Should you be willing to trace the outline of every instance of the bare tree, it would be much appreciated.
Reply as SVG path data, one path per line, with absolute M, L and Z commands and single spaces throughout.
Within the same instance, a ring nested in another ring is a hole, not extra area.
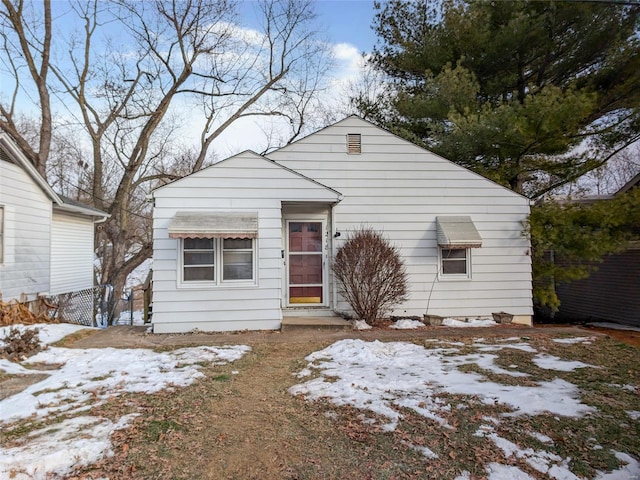
M 51 32 L 56 30 L 49 0 L 44 0 L 44 26 L 27 28 L 22 1 L 3 0 L 2 19 L 8 29 L 1 33 L 5 52 L 15 54 L 4 65 L 4 73 L 13 77 L 15 84 L 13 97 L 1 105 L 2 122 L 25 150 L 31 144 L 15 125 L 18 91 L 41 91 L 38 104 L 49 103 L 53 93 L 67 111 L 58 121 L 66 130 L 81 134 L 91 156 L 86 160 L 89 185 L 78 185 L 77 193 L 111 215 L 96 234 L 96 247 L 102 264 L 101 281 L 113 284 L 117 293 L 122 290 L 128 275 L 152 254 L 150 207 L 144 198 L 153 187 L 202 168 L 209 160 L 212 143 L 238 119 L 255 115 L 286 118 L 292 126 L 292 138 L 299 134 L 315 93 L 321 88 L 322 75 L 329 61 L 323 42 L 314 41 L 312 1 L 270 0 L 259 3 L 263 18 L 262 31 L 244 30 L 236 25 L 234 0 L 151 0 L 73 1 L 61 15 L 79 21 L 82 28 L 67 33 L 52 56 Z M 193 122 L 192 108 L 197 105 L 203 108 L 201 141 L 193 150 L 180 142 L 181 128 L 187 121 Z M 28 155 L 46 173 L 49 152 L 41 144 L 51 145 L 51 106 L 47 106 L 48 116 L 40 121 L 40 153 Z M 21 57 L 31 73 L 29 78 L 22 76 Z M 40 68 L 31 68 L 32 58 L 39 58 Z M 190 109 L 187 120 L 179 112 Z M 35 20 L 37 12 L 29 12 Z
M 10 134 L 39 172 L 44 176 L 46 172 L 46 163 L 50 150 L 52 131 L 52 116 L 48 78 L 50 62 L 52 31 L 51 6 L 50 0 L 43 0 L 41 17 L 31 10 L 32 4 L 29 0 L 19 0 L 15 2 L 8 0 L 2 0 L 2 10 L 0 10 L 0 27 L 3 32 L 13 31 L 16 35 L 1 34 L 2 48 L 6 54 L 2 59 L 2 67 L 13 81 L 9 98 L 0 102 L 0 127 Z M 25 67 L 28 71 L 28 76 L 34 84 L 40 111 L 40 121 L 38 149 L 36 150 L 28 138 L 22 135 L 18 122 L 21 117 L 18 102 L 23 91 L 20 72 Z
M 597 169 L 593 170 L 579 179 L 566 190 L 572 193 L 581 193 L 595 195 L 601 195 L 614 194 L 636 175 L 640 173 L 640 145 L 637 144 L 618 153 L 605 164 Z

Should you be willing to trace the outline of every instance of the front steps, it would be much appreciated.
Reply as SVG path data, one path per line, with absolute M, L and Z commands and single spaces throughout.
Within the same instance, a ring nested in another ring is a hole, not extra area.
M 351 323 L 334 315 L 332 316 L 284 316 L 282 322 L 281 331 L 287 331 L 307 329 L 308 330 L 346 331 L 352 330 L 352 326 Z

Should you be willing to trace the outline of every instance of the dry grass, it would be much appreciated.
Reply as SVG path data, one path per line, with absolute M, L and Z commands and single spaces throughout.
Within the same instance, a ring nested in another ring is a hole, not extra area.
M 584 403 L 598 407 L 596 413 L 575 420 L 548 415 L 501 417 L 509 408 L 498 405 L 486 405 L 472 397 L 440 396 L 453 406 L 446 419 L 453 428 L 447 429 L 410 411 L 403 411 L 404 418 L 393 433 L 362 423 L 358 409 L 335 406 L 327 402 L 308 403 L 289 394 L 286 389 L 298 382 L 293 375 L 306 365 L 304 356 L 327 345 L 316 343 L 255 345 L 253 351 L 234 364 L 205 369 L 206 377 L 189 387 L 151 396 L 131 396 L 115 399 L 95 413 L 115 419 L 128 412 L 142 412 L 130 428 L 114 433 L 112 438 L 115 454 L 73 478 L 86 479 L 107 476 L 112 479 L 372 479 L 452 479 L 466 469 L 473 479 L 486 478 L 484 466 L 492 461 L 517 465 L 534 478 L 544 478 L 523 461 L 508 459 L 490 440 L 473 435 L 490 417 L 501 418 L 495 433 L 524 447 L 553 452 L 564 458 L 571 457 L 570 468 L 577 475 L 591 478 L 597 470 L 609 470 L 620 466 L 611 450 L 625 452 L 640 459 L 640 422 L 630 420 L 626 410 L 640 411 L 640 392 L 639 349 L 608 339 L 599 340 L 590 345 L 560 345 L 542 335 L 529 341 L 538 350 L 570 360 L 579 360 L 599 366 L 567 372 L 541 370 L 530 362 L 530 354 L 508 349 L 499 352 L 499 364 L 516 364 L 532 378 L 515 379 L 524 383 L 558 377 L 580 386 Z M 427 447 L 438 454 L 438 459 L 426 459 L 415 447 Z M 531 436 L 529 432 L 537 432 L 553 438 L 552 446 Z

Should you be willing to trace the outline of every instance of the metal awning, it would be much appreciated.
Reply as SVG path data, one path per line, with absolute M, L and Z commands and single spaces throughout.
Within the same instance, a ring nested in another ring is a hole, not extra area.
M 439 246 L 452 249 L 457 248 L 477 248 L 482 246 L 482 239 L 470 216 L 440 216 L 436 218 L 437 228 L 437 240 Z
M 236 212 L 218 212 L 214 213 L 208 212 L 178 212 L 171 221 L 168 229 L 170 238 L 256 238 L 258 231 L 258 216 L 256 212 L 244 212 L 240 213 Z

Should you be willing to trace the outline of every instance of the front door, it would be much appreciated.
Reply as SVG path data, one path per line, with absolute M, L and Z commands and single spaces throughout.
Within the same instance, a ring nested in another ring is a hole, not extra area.
M 325 303 L 323 244 L 323 222 L 288 221 L 288 296 L 290 305 L 324 305 Z

